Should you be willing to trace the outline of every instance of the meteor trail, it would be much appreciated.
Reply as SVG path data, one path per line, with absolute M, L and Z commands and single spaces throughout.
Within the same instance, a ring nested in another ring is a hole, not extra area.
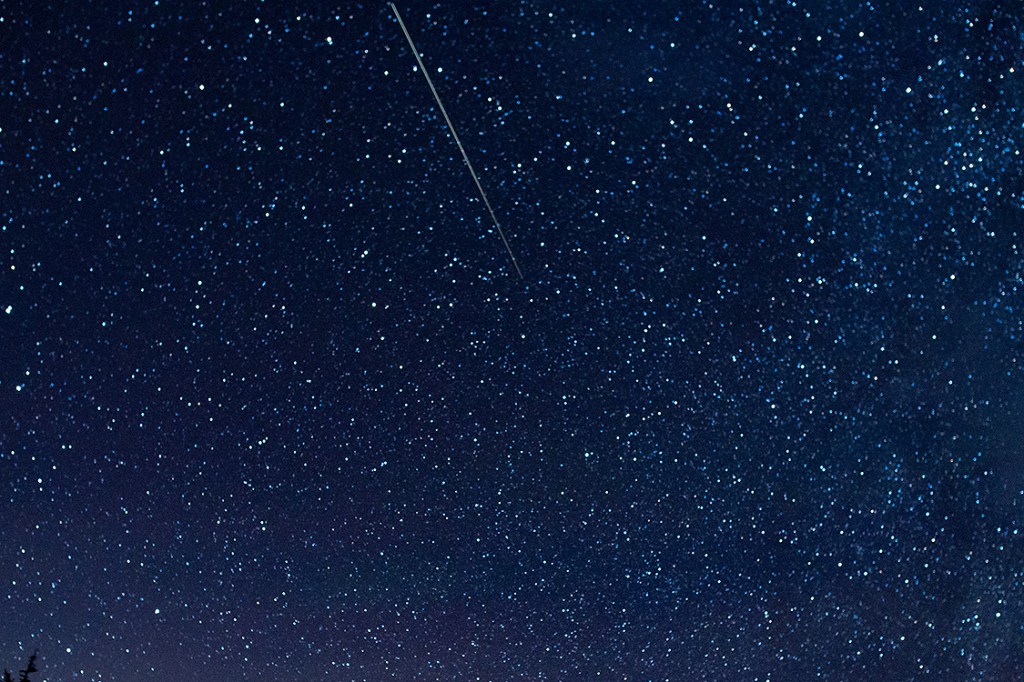
M 461 153 L 466 165 L 490 215 L 500 237 L 520 279 L 524 278 L 521 270 L 494 211 L 473 167 L 461 141 L 447 112 L 415 45 L 411 36 L 404 23 L 397 7 L 393 2 L 388 2 L 389 6 L 392 10 L 408 42 L 420 69 L 424 76 L 452 135 Z

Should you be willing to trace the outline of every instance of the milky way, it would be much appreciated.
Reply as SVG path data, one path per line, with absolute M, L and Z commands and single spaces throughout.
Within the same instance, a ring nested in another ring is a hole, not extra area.
M 15 670 L 38 648 L 38 680 L 571 680 L 1015 679 L 1024 667 L 1024 158 L 1024 11 L 1015 3 L 768 2 L 596 3 L 403 3 L 399 6 L 523 270 L 519 278 L 387 4 L 150 2 L 17 3 L 0 7 L 0 663 Z

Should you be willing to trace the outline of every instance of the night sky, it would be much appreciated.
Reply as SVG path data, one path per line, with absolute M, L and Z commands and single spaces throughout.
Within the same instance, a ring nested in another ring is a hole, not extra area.
M 1024 680 L 1024 7 L 1015 2 L 784 1 L 397 3 L 525 273 L 519 279 L 387 3 L 150 2 L 0 4 L 0 665 L 16 669 L 38 648 L 41 681 L 304 680 Z

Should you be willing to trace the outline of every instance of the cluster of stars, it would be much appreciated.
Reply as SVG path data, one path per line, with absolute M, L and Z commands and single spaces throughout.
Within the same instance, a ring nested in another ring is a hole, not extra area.
M 571 3 L 493 9 L 400 7 L 524 270 L 518 280 L 392 15 L 384 5 L 337 13 L 308 8 L 169 6 L 0 9 L 5 115 L 0 124 L 0 468 L 3 492 L 0 642 L 9 668 L 36 649 L 45 679 L 168 681 L 194 675 L 236 680 L 289 676 L 312 680 L 548 679 L 1009 679 L 1024 666 L 1024 495 L 1018 417 L 1024 407 L 1021 152 L 1023 15 L 1007 4 L 968 2 L 955 7 L 699 2 L 687 9 Z

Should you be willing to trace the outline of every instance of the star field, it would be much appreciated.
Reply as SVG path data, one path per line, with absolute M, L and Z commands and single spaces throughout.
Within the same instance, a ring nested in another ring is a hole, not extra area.
M 398 5 L 526 275 L 518 278 L 394 17 L 384 3 L 148 3 L 14 3 L 0 7 L 0 352 L 0 665 L 15 669 L 38 648 L 38 680 L 167 681 L 193 677 L 244 680 L 1013 680 L 1024 670 L 1024 158 L 1024 12 L 1013 3 L 750 2 L 485 4 L 411 2 Z

